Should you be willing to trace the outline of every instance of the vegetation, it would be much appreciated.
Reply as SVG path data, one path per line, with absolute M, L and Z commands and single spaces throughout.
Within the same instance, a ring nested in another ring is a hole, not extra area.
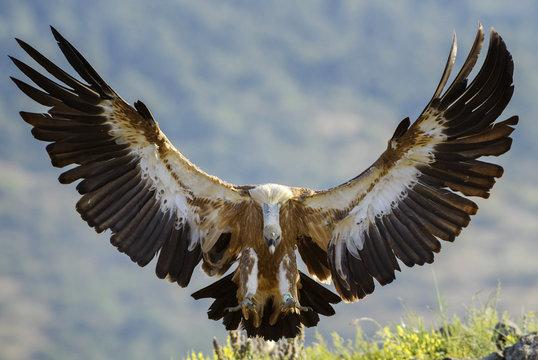
M 383 326 L 376 323 L 379 329 L 372 335 L 365 334 L 361 327 L 357 325 L 357 332 L 354 340 L 344 339 L 334 331 L 332 341 L 330 345 L 318 334 L 317 341 L 310 346 L 304 346 L 304 338 L 292 339 L 284 339 L 278 342 L 266 342 L 260 339 L 248 339 L 240 331 L 231 331 L 225 346 L 220 346 L 217 341 L 213 340 L 214 349 L 212 357 L 199 353 L 192 353 L 187 360 L 274 359 L 352 359 L 363 360 L 442 359 L 446 357 L 463 358 L 480 358 L 507 346 L 513 345 L 521 335 L 538 330 L 538 319 L 535 312 L 524 313 L 515 323 L 506 313 L 500 314 L 497 308 L 497 295 L 485 303 L 473 303 L 463 318 L 456 315 L 448 316 L 441 306 L 434 322 L 428 325 L 424 324 L 424 320 L 409 310 L 403 320 L 397 324 Z

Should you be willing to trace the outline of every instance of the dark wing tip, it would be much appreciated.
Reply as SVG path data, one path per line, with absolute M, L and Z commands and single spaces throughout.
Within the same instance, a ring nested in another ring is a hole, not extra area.
M 58 42 L 65 41 L 66 41 L 64 37 L 51 25 L 50 24 L 50 28 L 52 33 L 54 37 Z
M 28 76 L 29 71 L 30 72 L 33 73 L 37 73 L 27 65 L 21 61 L 16 58 L 11 56 L 12 55 L 8 55 L 8 56 L 10 59 L 21 72 Z M 32 77 L 30 76 L 29 76 L 30 78 Z
M 410 119 L 411 118 L 407 117 L 401 121 L 397 127 L 390 141 L 398 139 L 406 132 L 410 125 Z
M 15 40 L 23 50 L 24 50 L 28 53 L 31 53 L 33 49 L 28 43 L 23 40 L 19 39 L 20 38 L 15 38 Z
M 22 40 L 18 38 L 15 38 L 15 40 L 23 50 L 27 52 L 27 53 L 31 55 L 33 51 L 35 51 L 29 44 Z
M 93 68 L 80 52 L 68 41 L 52 26 L 50 27 L 54 37 L 57 41 L 60 49 L 70 64 L 81 77 L 90 84 L 92 89 L 98 92 L 103 99 L 111 99 L 117 96 L 112 89 Z
M 513 116 L 507 120 L 506 121 L 507 124 L 510 125 L 517 125 L 519 122 L 519 116 L 515 115 L 516 116 Z
M 138 100 L 134 102 L 134 107 L 143 118 L 149 121 L 151 126 L 155 128 L 155 121 L 150 111 L 147 107 L 142 101 Z

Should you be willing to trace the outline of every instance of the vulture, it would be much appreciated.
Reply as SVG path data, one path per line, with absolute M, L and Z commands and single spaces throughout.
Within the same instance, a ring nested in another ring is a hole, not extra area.
M 16 66 L 34 85 L 11 77 L 17 87 L 30 98 L 49 109 L 46 113 L 20 112 L 22 119 L 31 125 L 34 138 L 49 143 L 46 148 L 53 166 L 67 169 L 58 177 L 61 184 L 77 183 L 76 190 L 81 194 L 75 208 L 85 222 L 97 232 L 109 231 L 111 244 L 142 267 L 156 257 L 156 276 L 186 287 L 199 263 L 206 274 L 219 280 L 191 294 L 196 299 L 214 299 L 208 311 L 208 319 L 221 320 L 227 330 L 244 329 L 249 336 L 273 340 L 296 337 L 302 327 L 317 326 L 319 315 L 330 316 L 336 313 L 332 305 L 342 301 L 355 302 L 374 291 L 375 281 L 381 285 L 391 284 L 401 263 L 409 267 L 431 263 L 441 248 L 440 240 L 453 242 L 479 208 L 469 197 L 488 198 L 496 179 L 503 175 L 503 167 L 478 158 L 485 156 L 498 156 L 510 150 L 512 140 L 509 136 L 518 122 L 517 116 L 497 121 L 513 95 L 513 60 L 504 42 L 495 30 L 491 28 L 489 46 L 482 66 L 472 80 L 468 79 L 477 61 L 484 39 L 484 28 L 480 25 L 473 45 L 461 69 L 446 88 L 457 55 L 455 33 L 441 80 L 420 116 L 412 124 L 408 117 L 399 123 L 385 150 L 371 166 L 347 182 L 326 190 L 313 190 L 270 183 L 257 185 L 234 185 L 206 173 L 182 155 L 166 137 L 146 106 L 139 100 L 130 105 L 111 88 L 74 46 L 51 26 L 52 33 L 62 53 L 79 77 L 72 76 L 24 41 L 15 39 L 24 51 L 47 72 L 47 76 L 15 58 L 10 57 Z M 297 268 L 297 253 L 305 264 L 305 272 Z M 319 283 L 331 282 L 338 294 Z

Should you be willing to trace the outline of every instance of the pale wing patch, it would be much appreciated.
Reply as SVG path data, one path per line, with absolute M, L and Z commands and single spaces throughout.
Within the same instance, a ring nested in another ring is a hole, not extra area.
M 370 191 L 366 193 L 360 202 L 349 213 L 347 217 L 336 225 L 333 234 L 332 242 L 336 243 L 342 240 L 346 242 L 348 249 L 357 257 L 359 257 L 357 250 L 362 250 L 364 242 L 364 238 L 363 234 L 367 231 L 370 225 L 375 222 L 375 217 L 379 217 L 389 214 L 398 204 L 402 200 L 407 196 L 408 192 L 415 184 L 420 173 L 416 168 L 409 166 L 403 166 L 397 163 L 393 170 L 388 174 L 380 179 L 378 184 Z
M 445 139 L 437 123 L 437 128 L 432 127 L 429 131 L 429 135 L 420 135 L 426 140 L 424 145 L 410 148 L 404 156 L 395 162 L 392 168 L 388 170 L 386 174 L 379 176 L 368 190 L 361 193 L 355 197 L 360 199 L 357 204 L 349 212 L 347 217 L 336 225 L 333 234 L 332 242 L 337 242 L 344 238 L 348 248 L 355 256 L 359 257 L 357 250 L 362 250 L 364 242 L 364 234 L 368 229 L 370 225 L 375 223 L 375 218 L 390 214 L 408 195 L 408 191 L 414 187 L 421 172 L 415 167 L 418 165 L 431 163 L 436 160 L 433 154 L 434 146 Z M 381 169 L 375 169 L 376 173 L 381 173 Z M 429 118 L 424 122 L 430 122 Z
M 291 261 L 287 253 L 282 259 L 279 265 L 279 274 L 278 272 L 279 288 L 280 294 L 284 295 L 289 293 L 291 288 L 291 284 L 289 280 L 289 274 L 291 265 Z
M 148 181 L 150 184 L 149 190 L 155 190 L 155 197 L 159 202 L 161 211 L 170 216 L 175 216 L 175 228 L 178 229 L 184 225 L 187 220 L 195 215 L 188 204 L 188 199 L 192 199 L 193 195 L 186 189 L 180 186 L 177 181 L 173 176 L 172 167 L 168 159 L 162 160 L 157 145 L 152 143 L 147 142 L 141 131 L 126 126 L 118 121 L 118 116 L 111 119 L 112 129 L 108 132 L 112 135 L 117 137 L 117 142 L 127 142 L 131 144 L 132 152 L 136 154 L 139 158 L 139 164 L 142 179 Z M 200 235 L 196 226 L 191 232 L 191 237 L 189 247 L 189 251 L 198 242 Z M 179 164 L 173 164 L 174 168 Z
M 161 211 L 166 212 L 171 211 L 175 212 L 179 219 L 186 217 L 189 212 L 187 201 L 188 198 L 192 199 L 192 194 L 178 186 L 170 171 L 159 157 L 159 154 L 154 144 L 143 147 L 138 147 L 133 150 L 140 156 L 140 167 L 142 171 L 142 177 L 150 179 L 152 183 L 152 188 L 156 189 L 156 196 L 161 205 Z
M 253 298 L 258 290 L 258 258 L 256 252 L 252 249 L 248 249 L 243 252 L 243 256 L 247 257 L 249 259 L 246 259 L 248 263 L 247 269 L 244 270 L 247 271 L 246 292 L 245 297 L 249 299 Z
M 447 122 L 439 111 L 435 109 L 429 108 L 422 114 L 420 119 L 412 126 L 418 125 L 418 129 L 427 137 L 432 137 L 439 141 L 443 141 L 446 139 L 446 135 L 442 132 L 445 128 L 443 125 Z

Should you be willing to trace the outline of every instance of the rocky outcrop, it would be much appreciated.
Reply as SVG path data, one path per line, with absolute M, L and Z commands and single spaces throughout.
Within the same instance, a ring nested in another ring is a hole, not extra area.
M 503 355 L 505 360 L 538 360 L 538 334 L 529 334 L 531 335 L 522 336 L 515 345 L 508 347 L 503 350 Z
M 534 333 L 526 335 L 520 337 L 518 341 L 514 345 L 506 347 L 502 352 L 495 352 L 478 360 L 538 360 L 538 334 Z M 442 360 L 473 360 L 471 359 L 464 359 L 446 358 Z

